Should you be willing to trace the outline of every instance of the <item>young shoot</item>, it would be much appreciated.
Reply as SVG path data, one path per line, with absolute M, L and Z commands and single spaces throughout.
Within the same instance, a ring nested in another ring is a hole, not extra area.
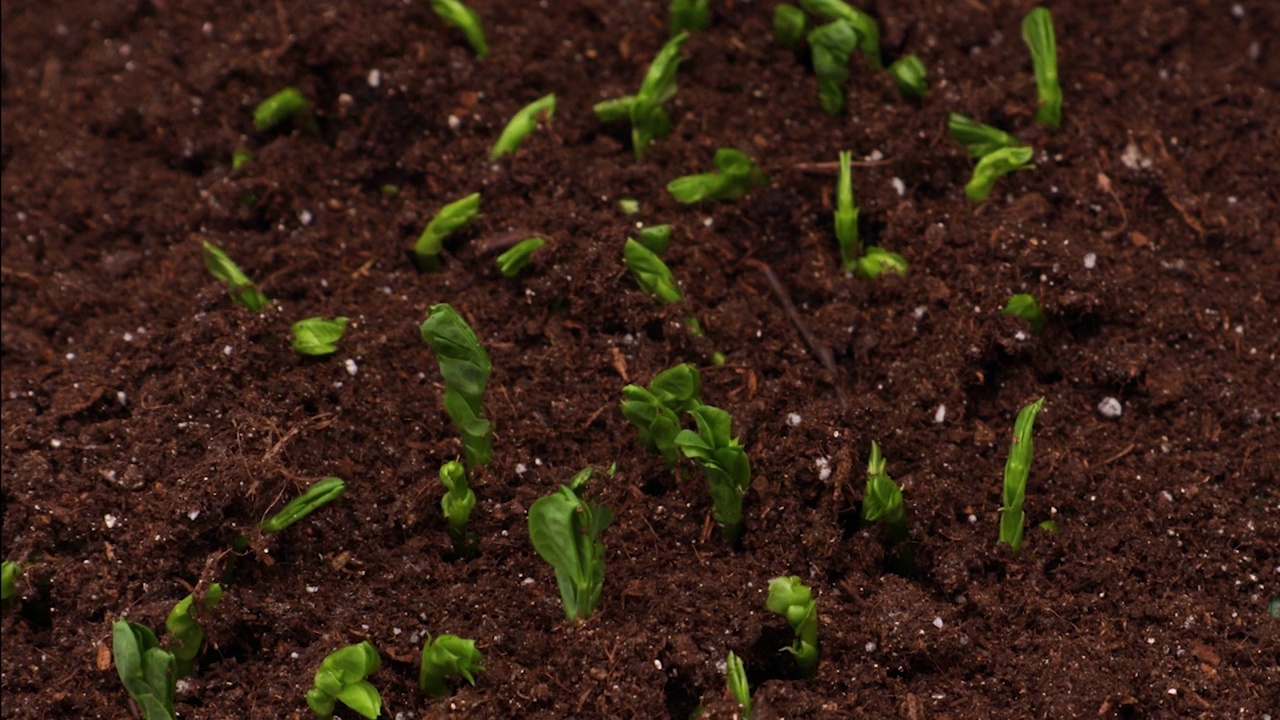
M 889 70 L 893 76 L 899 92 L 905 97 L 915 99 L 923 98 L 927 93 L 926 69 L 923 63 L 915 54 L 902 57 L 891 64 Z
M 709 25 L 709 0 L 672 0 L 669 7 L 670 23 L 670 34 L 673 38 L 684 32 L 688 32 L 705 30 Z
M 641 208 L 639 200 L 631 197 L 624 197 L 618 199 L 616 204 L 620 212 L 629 216 L 639 213 Z
M 1045 401 L 1043 397 L 1021 409 L 1015 421 L 1014 435 L 1005 469 L 1003 487 L 1003 502 L 998 543 L 1008 544 L 1016 556 L 1019 551 L 1023 537 L 1025 522 L 1023 509 L 1028 478 L 1033 455 L 1033 440 L 1032 433 L 1035 419 Z
M 167 632 L 178 642 L 171 651 L 174 657 L 177 676 L 180 679 L 191 675 L 196 657 L 203 642 L 204 634 L 203 628 L 192 614 L 191 609 L 194 599 L 194 595 L 188 595 L 177 603 L 168 615 L 165 624 Z M 203 603 L 206 610 L 214 610 L 221 600 L 223 592 L 221 584 L 213 583 L 208 588 L 204 595 Z
M 671 233 L 671 226 L 667 224 L 647 226 L 638 230 L 638 242 L 655 254 L 660 256 L 665 253 L 670 241 Z
M 454 232 L 466 226 L 480 215 L 480 193 L 474 193 L 463 198 L 446 205 L 433 217 L 416 242 L 413 252 L 416 265 L 420 271 L 433 271 L 439 267 L 439 255 L 442 251 L 445 238 Z
M 902 255 L 888 251 L 878 246 L 868 246 L 862 256 L 858 259 L 854 272 L 857 276 L 868 279 L 875 279 L 886 271 L 895 273 L 899 275 L 905 275 L 909 267 L 908 263 Z
M 445 385 L 444 406 L 453 423 L 460 433 L 468 468 L 489 464 L 492 456 L 490 421 L 482 417 L 483 412 L 482 399 L 492 368 L 489 357 L 473 330 L 449 304 L 437 304 L 430 308 L 428 317 L 420 326 L 421 338 L 434 350 Z
M 203 241 L 202 246 L 202 254 L 206 267 L 213 276 L 225 284 L 233 301 L 256 313 L 262 311 L 270 301 L 229 257 L 225 252 L 208 241 Z
M 1063 96 L 1059 81 L 1055 34 L 1052 16 L 1049 10 L 1043 7 L 1035 7 L 1024 19 L 1021 29 L 1022 39 L 1029 49 L 1032 56 L 1034 73 L 1039 103 L 1036 114 L 1036 122 L 1056 129 L 1060 126 Z
M 892 543 L 897 544 L 909 539 L 902 490 L 885 472 L 886 463 L 876 442 L 872 442 L 870 458 L 867 472 L 868 478 L 862 506 L 863 519 L 868 524 L 883 520 L 889 528 Z
M 492 162 L 505 155 L 512 154 L 518 149 L 524 138 L 535 130 L 540 120 L 550 121 L 556 107 L 556 99 L 554 94 L 549 94 L 524 107 L 515 114 L 508 123 L 491 150 L 489 158 Z
M 750 720 L 752 713 L 752 704 L 747 676 L 742 661 L 734 652 L 730 651 L 726 659 L 726 685 L 731 695 L 742 709 L 742 717 Z
M 1033 294 L 1015 294 L 1010 297 L 1001 313 L 1005 316 L 1014 316 L 1027 321 L 1033 334 L 1038 334 L 1043 331 L 1047 324 L 1047 319 Z
M 253 160 L 253 153 L 248 150 L 238 150 L 232 153 L 231 160 L 231 167 L 232 171 L 238 170 Z
M 278 533 L 320 508 L 341 496 L 345 491 L 345 483 L 340 477 L 326 477 L 312 485 L 300 495 L 288 503 L 278 512 L 270 517 L 261 524 L 262 531 L 268 533 Z
M 808 31 L 808 19 L 803 10 L 791 4 L 781 3 L 776 7 L 773 18 L 773 31 L 776 38 L 786 47 L 791 50 L 795 50 Z
M 631 122 L 633 149 L 637 160 L 641 159 L 653 140 L 667 135 L 671 128 L 671 120 L 664 106 L 675 94 L 677 89 L 676 74 L 680 61 L 680 52 L 688 37 L 688 33 L 681 33 L 670 39 L 654 58 L 636 94 L 596 104 L 593 109 L 599 120 L 606 123 L 626 118 Z
M 683 295 L 672 273 L 663 261 L 651 250 L 635 240 L 629 238 L 624 245 L 624 262 L 641 288 L 647 291 L 662 303 L 672 304 L 683 300 Z
M 473 491 L 468 487 L 465 468 L 460 462 L 451 461 L 444 464 L 439 471 L 439 478 L 447 491 L 442 498 L 441 504 L 444 516 L 447 522 L 455 553 L 460 556 L 466 556 L 470 552 L 472 545 L 467 529 L 469 518 L 476 503 L 476 497 Z
M 1021 147 L 1022 143 L 1018 138 L 997 128 L 979 123 L 960 113 L 949 113 L 947 127 L 949 138 L 963 144 L 972 157 L 979 159 L 1000 149 Z
M 484 671 L 482 654 L 476 649 L 474 640 L 466 639 L 450 634 L 442 634 L 433 639 L 428 636 L 422 648 L 419 678 L 419 686 L 429 697 L 440 698 L 449 696 L 449 689 L 445 682 L 446 678 L 456 676 L 463 677 L 470 685 L 475 686 L 475 673 Z
M 267 132 L 278 128 L 308 114 L 310 109 L 309 103 L 297 88 L 288 87 L 263 100 L 255 109 L 253 115 L 254 125 L 259 132 Z
M 744 153 L 734 148 L 722 148 L 716 151 L 713 161 L 716 171 L 709 173 L 691 175 L 674 179 L 667 184 L 667 191 L 680 203 L 691 204 L 709 200 L 737 200 L 754 187 L 764 185 L 767 181 L 763 171 Z
M 446 22 L 462 31 L 468 42 L 477 56 L 482 59 L 488 57 L 489 49 L 485 36 L 481 18 L 474 10 L 458 0 L 431 0 L 432 10 Z
M 637 429 L 638 438 L 648 451 L 661 453 L 668 467 L 673 468 L 679 457 L 675 438 L 682 429 L 678 413 L 689 411 L 701 404 L 700 395 L 700 375 L 693 365 L 685 363 L 666 370 L 654 377 L 647 389 L 633 384 L 625 386 L 622 391 L 624 399 L 621 404 L 621 412 Z
M 750 462 L 738 439 L 731 437 L 731 416 L 723 410 L 709 405 L 701 405 L 688 410 L 697 423 L 697 431 L 681 430 L 676 436 L 674 441 L 686 458 L 693 460 L 701 466 L 708 482 L 713 505 L 713 517 L 720 528 L 723 538 L 730 544 L 736 543 L 741 530 L 743 497 L 752 480 Z
M 880 57 L 880 35 L 878 25 L 869 14 L 841 0 L 799 0 L 801 7 L 809 13 L 833 19 L 843 20 L 851 24 L 857 33 L 859 50 L 866 55 L 872 66 L 878 68 L 882 65 Z
M 532 237 L 521 242 L 499 255 L 496 260 L 497 267 L 502 274 L 507 277 L 513 277 L 518 274 L 530 263 L 533 253 L 547 243 L 545 239 L 538 237 Z
M 333 354 L 337 349 L 337 343 L 342 337 L 348 324 L 348 317 L 337 317 L 330 319 L 319 317 L 312 317 L 294 323 L 291 327 L 293 348 L 301 354 L 315 356 Z
M 160 647 L 159 641 L 153 632 L 145 626 L 120 619 L 114 622 L 112 630 L 113 656 L 117 672 L 128 693 L 137 704 L 145 720 L 175 720 L 173 707 L 177 678 L 174 655 Z
M 599 602 L 603 587 L 605 551 L 601 536 L 613 519 L 613 511 L 580 497 L 579 492 L 590 479 L 593 470 L 586 468 L 575 475 L 568 486 L 562 485 L 556 493 L 538 499 L 529 507 L 528 520 L 530 539 L 538 555 L 554 568 L 566 618 L 573 622 L 588 619 Z
M 786 649 L 794 655 L 798 665 L 806 677 L 814 677 L 819 657 L 817 640 L 818 620 L 816 605 L 809 588 L 805 586 L 797 576 L 775 578 L 770 582 L 766 604 L 767 610 L 785 616 L 796 636 L 793 645 Z
M 0 563 L 0 601 L 6 607 L 12 605 L 17 598 L 16 581 L 21 572 L 21 568 L 17 562 L 6 560 Z
M 381 710 L 381 699 L 379 693 L 365 678 L 381 668 L 380 655 L 368 641 L 342 648 L 324 658 L 319 669 L 315 672 L 313 688 L 306 693 L 306 702 L 316 716 L 325 720 L 333 716 L 338 701 L 361 716 L 372 720 L 379 717 Z
M 972 178 L 965 186 L 965 194 L 971 201 L 982 202 L 989 197 L 996 180 L 1014 171 L 1033 168 L 1035 166 L 1030 164 L 1034 151 L 1032 147 L 1002 148 L 982 157 L 974 168 Z
M 851 177 L 851 168 L 852 152 L 842 151 L 839 155 L 839 172 L 836 195 L 836 209 L 834 215 L 835 232 L 841 252 L 843 266 L 846 271 L 856 271 L 861 252 L 857 225 L 859 210 L 855 203 Z
M 809 33 L 808 38 L 813 66 L 818 82 L 820 104 L 824 112 L 833 116 L 842 113 L 846 101 L 843 85 L 850 75 L 847 67 L 850 57 L 858 42 L 858 35 L 852 24 L 846 20 L 838 19 L 816 28 Z

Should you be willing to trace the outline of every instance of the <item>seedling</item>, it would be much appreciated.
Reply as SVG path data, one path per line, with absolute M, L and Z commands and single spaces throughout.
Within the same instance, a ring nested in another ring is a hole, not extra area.
M 546 243 L 545 239 L 533 236 L 519 243 L 497 257 L 496 263 L 500 272 L 507 277 L 514 277 L 530 263 L 533 253 Z
M 726 686 L 732 696 L 742 709 L 742 716 L 748 720 L 752 717 L 752 705 L 748 680 L 742 661 L 734 652 L 730 651 L 726 659 Z
M 508 123 L 491 150 L 489 157 L 491 161 L 516 151 L 525 137 L 535 130 L 539 120 L 550 121 L 556 107 L 556 99 L 554 94 L 548 94 L 524 107 L 515 114 Z
M 671 226 L 666 224 L 650 226 L 641 228 L 638 233 L 638 242 L 655 254 L 660 256 L 665 253 L 670 241 L 671 233 Z
M 581 497 L 578 492 L 590 479 L 593 470 L 586 468 L 575 475 L 568 486 L 562 485 L 556 493 L 538 499 L 529 507 L 528 518 L 530 539 L 538 555 L 554 568 L 566 618 L 580 621 L 588 618 L 600 600 L 604 577 L 604 546 L 600 537 L 614 517 L 612 511 Z
M 298 89 L 292 87 L 288 87 L 276 93 L 260 103 L 254 110 L 253 119 L 255 126 L 259 132 L 271 131 L 291 122 L 296 118 L 308 114 L 310 109 L 309 103 Z
M 625 386 L 622 391 L 624 399 L 621 404 L 622 414 L 636 427 L 639 440 L 649 451 L 659 453 L 663 456 L 668 468 L 673 468 L 679 457 L 675 438 L 682 429 L 678 413 L 689 411 L 701 404 L 700 397 L 700 375 L 693 365 L 684 363 L 663 371 L 653 378 L 647 389 L 634 384 Z
M 972 178 L 965 186 L 965 194 L 971 201 L 982 202 L 988 198 L 996 180 L 1014 171 L 1034 168 L 1030 163 L 1035 150 L 1029 147 L 1002 148 L 982 157 L 974 169 Z
M 476 495 L 467 485 L 466 471 L 463 465 L 456 461 L 449 461 L 442 466 L 439 473 L 440 480 L 447 490 L 441 501 L 442 510 L 449 527 L 449 532 L 456 552 L 460 557 L 468 554 L 471 546 L 467 530 L 467 522 L 476 503 Z
M 232 171 L 236 171 L 253 160 L 253 152 L 246 150 L 239 150 L 232 153 L 231 166 Z
M 624 197 L 617 200 L 617 206 L 620 212 L 628 216 L 637 214 L 640 210 L 640 203 L 637 199 L 629 197 Z
M 279 511 L 261 524 L 262 531 L 268 533 L 278 533 L 320 508 L 341 496 L 345 491 L 345 483 L 340 477 L 326 477 L 312 485 L 300 495 L 288 503 Z
M 666 188 L 679 203 L 691 204 L 709 200 L 737 200 L 754 187 L 765 184 L 767 180 L 763 172 L 744 152 L 731 148 L 720 148 L 715 155 L 712 163 L 717 168 L 715 172 L 685 176 L 670 181 Z
M 773 31 L 776 38 L 788 49 L 794 50 L 805 36 L 808 29 L 808 19 L 803 10 L 791 4 L 781 3 L 775 9 L 773 20 Z
M 173 706 L 177 678 L 174 655 L 160 647 L 158 639 L 152 631 L 144 626 L 121 619 L 113 623 L 113 656 L 118 674 L 128 693 L 137 704 L 145 720 L 175 720 Z
M 291 327 L 293 348 L 301 354 L 315 356 L 331 354 L 337 351 L 337 343 L 342 337 L 348 324 L 348 317 L 336 317 L 332 319 L 326 319 L 322 317 L 312 317 L 294 323 Z
M 867 471 L 868 477 L 862 508 L 863 518 L 866 523 L 874 523 L 883 519 L 890 529 L 891 540 L 895 545 L 908 539 L 908 532 L 902 490 L 885 472 L 886 463 L 876 442 L 872 442 L 870 458 Z
M 770 583 L 766 605 L 768 610 L 785 616 L 796 636 L 793 645 L 786 649 L 795 656 L 798 665 L 806 677 L 814 677 L 818 660 L 818 647 L 817 643 L 818 619 L 816 608 L 810 589 L 803 584 L 797 576 L 774 578 Z
M 926 69 L 923 63 L 916 55 L 912 54 L 903 57 L 893 62 L 889 69 L 894 78 L 899 92 L 906 97 L 916 99 L 921 98 L 927 94 Z
M 624 262 L 641 288 L 647 291 L 662 303 L 670 304 L 682 301 L 683 295 L 671 272 L 664 262 L 651 250 L 633 239 L 628 238 L 624 246 Z
M 672 0 L 669 7 L 670 23 L 670 33 L 673 37 L 685 32 L 705 30 L 709 25 L 709 0 Z
M 16 562 L 7 560 L 0 563 L 0 601 L 6 607 L 12 605 L 17 597 L 16 580 L 21 571 L 20 565 Z
M 448 23 L 462 31 L 477 56 L 482 59 L 488 56 L 489 49 L 485 36 L 481 18 L 474 10 L 458 0 L 431 0 L 432 8 L 436 14 Z
M 1047 323 L 1047 319 L 1033 294 L 1016 294 L 1011 296 L 1001 314 L 1007 316 L 1011 315 L 1027 321 L 1033 334 L 1038 334 L 1043 331 Z
M 265 295 L 256 288 L 252 282 L 230 258 L 225 252 L 208 241 L 203 241 L 202 252 L 206 267 L 212 275 L 226 285 L 233 302 L 243 306 L 254 312 L 261 312 L 270 301 Z
M 480 417 L 484 411 L 482 400 L 492 368 L 489 357 L 473 330 L 449 304 L 437 304 L 430 308 L 428 318 L 422 323 L 420 330 L 423 341 L 434 349 L 445 384 L 444 406 L 453 423 L 460 433 L 468 468 L 489 464 L 492 456 L 490 420 Z
M 165 625 L 168 633 L 176 639 L 177 644 L 171 651 L 175 660 L 175 669 L 178 679 L 191 676 L 195 659 L 203 642 L 204 634 L 203 628 L 190 612 L 194 596 L 188 595 L 176 604 L 167 617 Z M 223 592 L 222 585 L 213 582 L 208 588 L 204 596 L 204 605 L 207 610 L 213 610 L 220 602 Z
M 671 129 L 671 119 L 663 106 L 675 95 L 677 89 L 676 74 L 680 61 L 680 51 L 688 37 L 688 33 L 682 33 L 670 39 L 654 58 L 636 94 L 596 104 L 593 109 L 599 120 L 606 123 L 628 118 L 632 127 L 633 150 L 637 160 L 641 159 L 651 142 L 656 138 L 665 137 Z
M 1021 30 L 1022 38 L 1031 53 L 1039 103 L 1036 114 L 1036 122 L 1056 129 L 1060 126 L 1063 96 L 1059 81 L 1055 34 L 1052 16 L 1049 10 L 1043 7 L 1036 7 L 1024 19 Z
M 697 423 L 697 431 L 682 430 L 675 436 L 675 443 L 686 457 L 699 463 L 707 479 L 713 504 L 713 517 L 720 528 L 723 537 L 730 545 L 736 542 L 741 530 L 743 497 L 752 479 L 749 459 L 737 438 L 731 438 L 731 416 L 723 410 L 709 405 L 701 405 L 688 410 Z
M 369 642 L 365 641 L 358 644 L 346 646 L 325 657 L 315 675 L 313 688 L 306 693 L 307 704 L 317 717 L 325 719 L 333 716 L 337 702 L 340 702 L 361 716 L 372 720 L 379 717 L 381 710 L 381 699 L 379 693 L 365 678 L 381 668 L 380 655 Z
M 1002 513 L 1000 523 L 999 542 L 1010 546 L 1015 555 L 1018 553 L 1023 537 L 1025 522 L 1023 508 L 1029 471 L 1033 456 L 1033 442 L 1032 433 L 1035 419 L 1045 401 L 1043 397 L 1021 409 L 1015 421 L 1014 435 L 1004 473 Z
M 875 245 L 871 245 L 858 261 L 858 267 L 853 271 L 856 276 L 873 280 L 885 272 L 891 272 L 906 276 L 909 265 L 904 257 L 895 252 L 891 252 Z
M 839 172 L 836 196 L 836 209 L 834 215 L 835 232 L 841 251 L 843 266 L 848 272 L 857 269 L 859 259 L 861 255 L 857 223 L 859 210 L 855 204 L 851 176 L 851 166 L 852 152 L 842 151 L 839 155 Z
M 843 85 L 849 76 L 847 66 L 851 55 L 858 43 L 858 35 L 852 24 L 846 20 L 838 19 L 815 28 L 808 37 L 814 71 L 818 81 L 820 105 L 825 113 L 836 116 L 844 109 L 846 100 Z
M 843 20 L 851 24 L 856 31 L 858 38 L 858 47 L 867 57 L 872 66 L 878 68 L 882 65 L 880 58 L 880 35 L 877 23 L 872 17 L 863 11 L 840 0 L 799 0 L 801 7 L 809 13 L 834 19 Z
M 970 155 L 979 159 L 1000 149 L 1020 147 L 1022 143 L 1017 137 L 992 126 L 981 124 L 962 114 L 949 113 L 947 127 L 949 137 L 965 146 Z
M 445 238 L 454 232 L 466 226 L 479 216 L 480 200 L 480 193 L 474 193 L 461 199 L 446 205 L 433 217 L 416 242 L 413 250 L 416 265 L 420 271 L 433 271 L 439 267 L 439 255 L 442 251 Z
M 428 637 L 422 648 L 419 678 L 420 688 L 433 698 L 444 698 L 450 693 L 444 679 L 451 676 L 460 676 L 473 686 L 475 685 L 474 673 L 486 670 L 480 663 L 484 661 L 482 654 L 476 649 L 474 640 L 461 638 L 451 634 L 442 634 L 433 639 Z

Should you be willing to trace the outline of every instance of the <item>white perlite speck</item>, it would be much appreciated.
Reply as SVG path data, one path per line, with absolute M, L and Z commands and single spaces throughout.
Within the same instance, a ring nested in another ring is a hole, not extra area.
M 367 80 L 369 87 L 374 88 L 378 88 L 381 83 L 381 75 L 379 70 L 375 68 L 368 73 Z
M 935 627 L 940 629 L 944 627 L 944 620 L 940 617 L 935 617 L 932 623 Z
M 104 517 L 104 524 L 107 529 L 112 529 L 116 526 L 118 522 L 118 518 L 115 516 L 107 513 Z
M 1123 407 L 1120 401 L 1113 397 L 1105 397 L 1097 406 L 1098 412 L 1104 417 L 1113 419 L 1121 416 L 1123 411 Z
M 895 191 L 900 197 L 905 195 L 905 184 L 899 177 L 893 177 L 891 180 L 891 185 Z
M 832 473 L 829 457 L 820 457 L 815 460 L 815 464 L 818 469 L 819 477 L 820 481 L 825 481 L 829 479 Z
M 940 404 L 935 412 L 934 419 L 934 424 L 941 424 L 946 420 L 947 409 L 945 404 Z
M 1088 253 L 1083 258 L 1083 264 L 1085 268 L 1091 270 L 1095 268 L 1097 263 L 1097 255 L 1094 253 Z
M 313 215 L 310 211 L 303 209 L 298 212 L 297 215 L 300 223 L 305 226 L 310 225 L 313 219 Z
M 789 413 L 787 417 L 787 423 L 789 426 L 796 427 L 800 425 L 802 421 L 801 415 L 797 413 Z
M 346 371 L 348 372 L 350 376 L 355 377 L 358 372 L 358 367 L 356 363 L 353 359 L 347 358 L 344 363 Z

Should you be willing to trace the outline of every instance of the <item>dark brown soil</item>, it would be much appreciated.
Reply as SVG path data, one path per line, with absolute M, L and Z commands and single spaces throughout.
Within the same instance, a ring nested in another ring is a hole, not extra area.
M 110 661 L 110 623 L 123 615 L 159 629 L 174 602 L 222 571 L 231 541 L 315 478 L 344 476 L 348 495 L 244 556 L 177 707 L 183 718 L 308 718 L 303 696 L 322 656 L 364 638 L 381 650 L 384 718 L 686 718 L 702 702 L 712 718 L 732 717 L 721 670 L 729 649 L 745 658 L 761 718 L 1263 717 L 1280 709 L 1280 623 L 1267 609 L 1280 590 L 1280 260 L 1280 6 L 1277 2 L 1053 2 L 1067 103 L 1060 132 L 1033 125 L 1034 85 L 1018 26 L 1031 2 L 874 2 L 889 59 L 914 51 L 928 66 L 933 92 L 919 105 L 900 100 L 889 77 L 855 60 L 846 116 L 822 115 L 812 72 L 770 37 L 772 2 L 716 1 L 712 28 L 688 40 L 671 134 L 635 163 L 625 135 L 594 120 L 593 102 L 631 92 L 666 35 L 665 2 L 477 0 L 494 52 L 481 62 L 424 2 L 253 3 L 70 0 L 3 5 L 3 557 L 27 562 L 18 605 L 3 612 L 3 718 L 130 718 L 130 702 Z M 704 399 L 731 412 L 754 466 L 741 548 L 726 548 L 711 531 L 706 484 L 691 466 L 672 479 L 617 411 L 620 387 L 684 360 L 703 366 Z M 440 375 L 416 328 L 435 302 L 450 302 L 470 320 L 494 360 L 487 404 L 496 426 L 495 463 L 476 478 L 478 557 L 453 561 L 439 503 L 438 465 L 462 451 L 442 408 Z M 618 462 L 619 475 L 592 488 L 618 515 L 606 534 L 608 574 L 599 612 L 582 626 L 565 623 L 551 570 L 530 549 L 524 510 L 585 465 Z M 961 192 L 972 162 L 943 132 L 950 110 L 1007 127 L 1037 146 L 1036 169 L 1003 180 L 989 203 L 974 209 Z M 863 282 L 841 272 L 830 219 L 834 174 L 807 165 L 832 162 L 843 148 L 866 160 L 854 173 L 864 236 L 910 259 L 908 276 Z M 1043 394 L 1022 556 L 995 545 L 1002 469 L 1017 408 Z M 621 265 L 621 245 L 634 221 L 614 207 L 623 195 L 642 201 L 641 220 L 675 225 L 668 261 L 689 299 L 669 309 L 640 292 Z M 905 490 L 917 569 L 896 573 L 880 529 L 858 526 L 866 453 L 876 439 Z M 707 168 L 716 148 L 733 145 L 759 158 L 773 182 L 738 202 L 681 208 L 662 189 L 670 178 Z M 814 680 L 794 678 L 785 622 L 763 608 L 767 582 L 779 574 L 801 575 L 818 598 L 822 660 Z M 489 669 L 446 701 L 429 701 L 415 686 L 421 639 L 445 631 L 476 639 Z M 485 216 L 451 243 L 442 272 L 419 275 L 404 252 L 439 205 L 479 190 Z M 260 317 L 234 305 L 199 260 L 201 238 L 221 244 L 276 302 Z M 321 133 L 257 134 L 249 116 L 258 100 L 291 84 L 313 101 Z M 550 91 L 560 99 L 553 124 L 528 138 L 516 158 L 490 164 L 486 151 L 514 110 Z M 288 347 L 290 321 L 340 313 L 354 321 L 336 356 L 305 360 Z M 494 245 L 528 231 L 554 239 L 523 276 L 507 280 L 493 268 Z M 1012 292 L 1035 292 L 1053 319 L 1040 337 L 998 311 Z M 836 373 L 826 371 L 774 295 L 763 269 L 776 273 L 817 342 L 832 349 Z M 230 153 L 245 147 L 256 159 L 231 173 Z M 1109 396 L 1124 406 L 1115 420 L 1096 409 Z M 685 333 L 687 313 L 703 319 L 705 337 Z

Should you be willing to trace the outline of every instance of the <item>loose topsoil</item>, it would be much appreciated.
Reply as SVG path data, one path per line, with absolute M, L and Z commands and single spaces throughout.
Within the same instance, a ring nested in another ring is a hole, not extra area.
M 771 38 L 772 1 L 715 0 L 711 28 L 689 38 L 671 111 L 675 128 L 637 163 L 625 128 L 601 127 L 592 103 L 632 92 L 667 35 L 665 2 L 474 0 L 494 52 L 483 62 L 421 0 L 350 3 L 73 0 L 3 3 L 3 555 L 24 562 L 17 604 L 3 611 L 3 718 L 125 718 L 137 716 L 111 662 L 110 624 L 122 616 L 160 630 L 172 604 L 224 574 L 232 541 L 318 477 L 345 477 L 347 495 L 242 555 L 176 708 L 186 718 L 302 718 L 314 670 L 328 652 L 366 638 L 381 652 L 384 717 L 641 718 L 733 717 L 722 674 L 727 651 L 743 656 L 761 718 L 1265 717 L 1280 710 L 1280 621 L 1267 608 L 1280 591 L 1280 327 L 1280 133 L 1280 6 L 1277 2 L 1053 2 L 1065 99 L 1061 130 L 1034 125 L 1034 79 L 1018 27 L 1031 2 L 872 2 L 888 60 L 915 52 L 928 68 L 931 93 L 919 104 L 900 99 L 889 75 L 853 58 L 846 114 L 823 115 L 809 63 Z M 684 360 L 702 368 L 704 401 L 729 410 L 754 467 L 740 547 L 717 539 L 702 473 L 644 452 L 617 407 L 622 387 Z M 443 409 L 441 376 L 416 327 L 436 302 L 449 302 L 471 322 L 494 361 L 486 405 L 496 428 L 494 464 L 475 476 L 477 556 L 452 558 L 436 471 L 462 449 Z M 589 487 L 618 517 L 604 534 L 608 569 L 599 611 L 582 625 L 565 622 L 551 569 L 530 549 L 525 510 L 582 467 L 617 462 L 618 473 Z M 1035 169 L 1000 180 L 991 201 L 975 207 L 961 192 L 973 163 L 943 130 L 951 110 L 1006 128 L 1036 147 Z M 835 158 L 852 149 L 863 239 L 906 256 L 910 273 L 866 282 L 843 273 L 831 227 Z M 1002 470 L 1017 409 L 1043 395 L 1021 555 L 996 544 Z M 717 147 L 743 148 L 772 180 L 739 202 L 678 206 L 663 189 L 670 178 L 707 169 Z M 870 441 L 878 440 L 904 493 L 916 567 L 902 567 L 881 529 L 858 522 Z M 763 607 L 769 579 L 796 574 L 815 591 L 822 659 L 814 679 L 796 677 L 786 622 Z M 421 641 L 443 631 L 476 639 L 488 669 L 445 700 L 431 701 L 415 687 Z M 662 307 L 638 288 L 621 263 L 621 246 L 637 221 L 675 226 L 667 260 L 688 299 Z M 418 274 L 405 251 L 440 205 L 480 191 L 484 217 L 451 240 L 440 272 Z M 200 240 L 220 244 L 275 302 L 259 316 L 237 306 L 201 264 Z M 256 133 L 252 107 L 286 85 L 310 99 L 319 132 Z M 513 111 L 551 91 L 560 107 L 512 158 L 490 163 L 487 150 Z M 314 314 L 352 318 L 337 355 L 308 360 L 289 348 L 288 324 Z M 504 279 L 492 264 L 498 249 L 536 233 L 551 239 L 522 276 Z M 1034 292 L 1051 319 L 1040 336 L 998 310 L 1012 293 Z M 230 154 L 244 148 L 255 158 L 232 172 Z M 618 212 L 621 196 L 640 200 L 637 216 Z M 699 317 L 706 334 L 690 335 L 685 316 Z M 789 316 L 768 273 L 795 307 Z

